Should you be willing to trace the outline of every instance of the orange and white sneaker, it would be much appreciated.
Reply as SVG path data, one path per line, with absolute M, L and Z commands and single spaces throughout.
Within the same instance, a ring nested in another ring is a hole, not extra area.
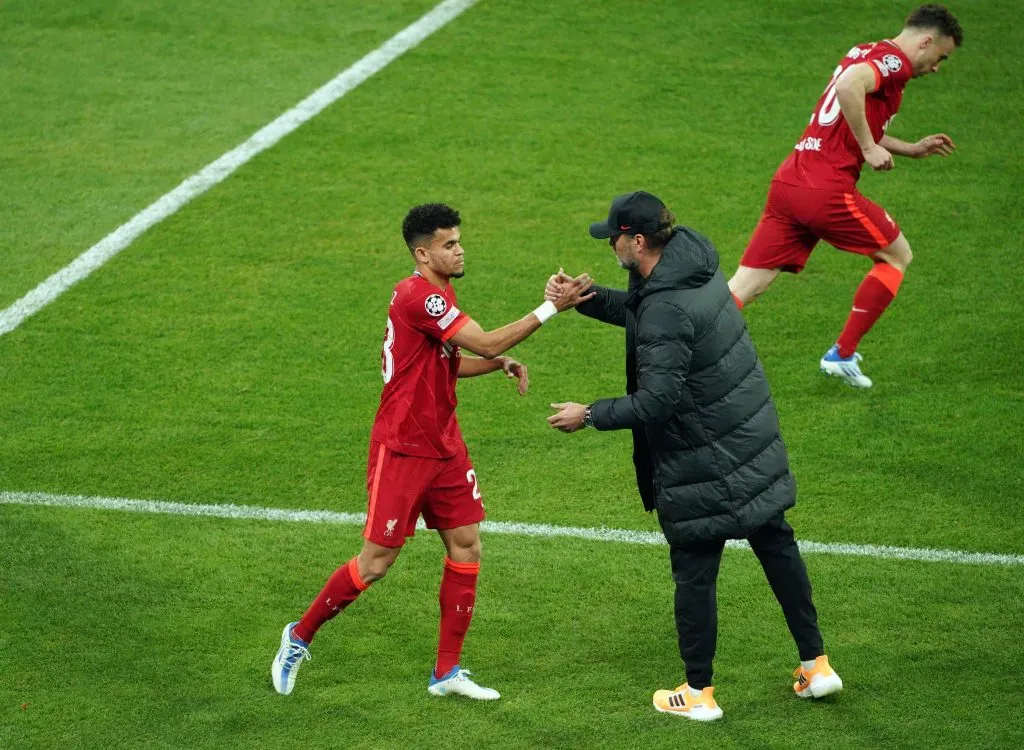
M 723 717 L 723 712 L 713 697 L 714 688 L 710 686 L 703 689 L 699 696 L 694 696 L 686 683 L 673 690 L 657 690 L 653 697 L 653 704 L 656 710 L 660 712 L 684 717 L 698 721 L 712 721 Z
M 808 670 L 801 665 L 794 671 L 793 675 L 796 680 L 793 686 L 796 695 L 802 698 L 819 698 L 839 692 L 843 687 L 842 681 L 836 672 L 831 668 L 827 656 L 823 655 L 816 658 L 813 668 Z

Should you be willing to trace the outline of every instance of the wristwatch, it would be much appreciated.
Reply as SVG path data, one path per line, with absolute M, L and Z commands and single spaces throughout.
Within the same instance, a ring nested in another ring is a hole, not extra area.
M 593 427 L 592 405 L 586 405 L 583 420 L 582 427 Z

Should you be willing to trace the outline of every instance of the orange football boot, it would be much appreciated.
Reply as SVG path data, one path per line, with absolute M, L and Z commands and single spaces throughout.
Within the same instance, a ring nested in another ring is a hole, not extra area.
M 793 686 L 795 693 L 802 698 L 819 698 L 839 692 L 843 687 L 842 681 L 836 672 L 831 668 L 827 656 L 821 655 L 816 658 L 813 668 L 809 670 L 804 669 L 802 665 L 795 670 L 793 676 L 796 680 Z
M 697 721 L 712 721 L 723 717 L 723 712 L 713 697 L 714 688 L 710 686 L 703 689 L 699 697 L 692 696 L 688 684 L 684 684 L 673 691 L 667 690 L 657 690 L 653 697 L 653 705 L 657 711 L 685 717 Z

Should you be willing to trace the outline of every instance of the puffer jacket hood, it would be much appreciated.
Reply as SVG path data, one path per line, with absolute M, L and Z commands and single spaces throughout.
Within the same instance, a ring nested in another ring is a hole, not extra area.
M 631 303 L 635 303 L 647 295 L 666 290 L 691 289 L 700 287 L 708 283 L 719 269 L 719 259 L 717 253 L 705 236 L 684 227 L 676 227 L 662 254 L 662 258 L 654 268 L 649 277 L 645 280 L 636 273 L 632 273 L 636 278 L 635 286 L 631 290 Z

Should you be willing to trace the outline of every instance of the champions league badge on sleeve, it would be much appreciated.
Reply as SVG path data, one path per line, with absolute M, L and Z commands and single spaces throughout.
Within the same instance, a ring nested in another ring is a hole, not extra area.
M 447 308 L 447 304 L 444 298 L 438 294 L 432 294 L 425 299 L 425 308 L 427 313 L 434 317 L 438 317 L 444 314 Z
M 887 54 L 882 59 L 883 62 L 888 69 L 893 72 L 898 72 L 902 67 L 902 62 L 898 55 L 892 54 Z

